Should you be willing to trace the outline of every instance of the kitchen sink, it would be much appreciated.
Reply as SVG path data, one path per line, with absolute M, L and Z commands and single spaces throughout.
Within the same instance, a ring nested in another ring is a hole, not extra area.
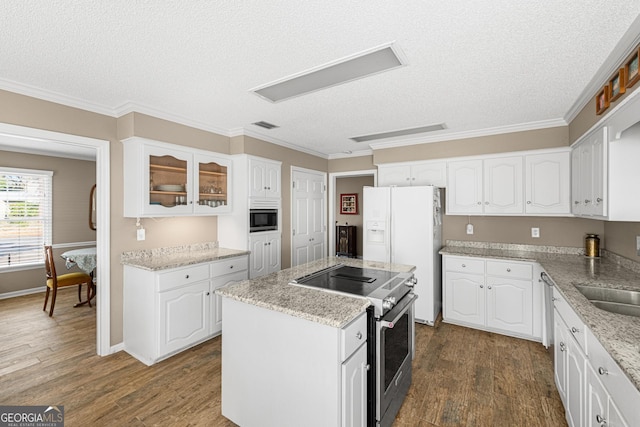
M 640 317 L 640 291 L 634 291 L 615 289 L 603 288 L 599 287 L 575 284 L 574 286 L 597 308 L 618 314 Z

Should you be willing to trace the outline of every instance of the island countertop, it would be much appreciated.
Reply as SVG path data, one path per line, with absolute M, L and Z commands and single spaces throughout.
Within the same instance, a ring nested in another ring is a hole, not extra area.
M 292 280 L 331 266 L 340 264 L 353 267 L 370 268 L 399 272 L 412 272 L 416 267 L 406 265 L 375 262 L 349 258 L 328 257 L 319 260 L 280 271 L 269 275 L 232 284 L 218 289 L 216 293 L 222 296 L 268 309 L 281 312 L 332 327 L 341 328 L 346 325 L 366 310 L 370 303 L 366 297 L 350 296 L 314 289 L 289 284 Z
M 522 248 L 503 248 L 471 246 L 467 247 L 455 244 L 441 249 L 440 254 L 447 255 L 488 258 L 538 262 L 552 279 L 561 293 L 603 346 L 627 375 L 636 387 L 640 391 L 640 318 L 617 314 L 602 310 L 590 303 L 585 296 L 580 293 L 574 285 L 579 284 L 609 288 L 640 291 L 640 273 L 637 269 L 637 264 L 611 253 L 601 258 L 589 258 L 579 253 L 567 253 L 561 249 L 551 247 L 538 251 L 527 250 Z

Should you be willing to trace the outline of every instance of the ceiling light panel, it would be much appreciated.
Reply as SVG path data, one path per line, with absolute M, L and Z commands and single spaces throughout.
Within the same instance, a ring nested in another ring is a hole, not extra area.
M 350 139 L 356 142 L 363 142 L 376 140 L 390 138 L 406 136 L 442 130 L 446 128 L 444 124 L 440 123 L 441 124 L 435 124 L 413 128 L 391 131 L 381 133 L 352 137 Z
M 305 71 L 285 78 L 250 90 L 273 103 L 291 98 L 348 82 L 406 65 L 406 61 L 396 44 L 387 44 Z

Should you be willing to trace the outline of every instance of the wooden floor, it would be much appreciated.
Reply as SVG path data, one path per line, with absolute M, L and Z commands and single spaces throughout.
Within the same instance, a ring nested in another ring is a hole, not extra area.
M 59 294 L 53 319 L 42 311 L 44 293 L 0 301 L 0 405 L 64 405 L 66 426 L 235 426 L 220 415 L 220 394 L 221 338 L 216 338 L 151 367 L 146 366 L 123 352 L 102 358 L 95 355 L 95 307 L 71 307 L 78 297 L 74 289 L 65 289 Z M 413 384 L 393 427 L 440 426 L 566 426 L 563 408 L 553 382 L 552 363 L 541 344 L 439 323 L 435 328 L 417 324 Z

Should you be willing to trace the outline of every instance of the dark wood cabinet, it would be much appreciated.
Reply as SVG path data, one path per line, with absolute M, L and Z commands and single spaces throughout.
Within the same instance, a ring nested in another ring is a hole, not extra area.
M 336 255 L 341 256 L 345 256 L 354 258 L 357 257 L 357 240 L 356 226 L 342 225 L 336 225 Z

